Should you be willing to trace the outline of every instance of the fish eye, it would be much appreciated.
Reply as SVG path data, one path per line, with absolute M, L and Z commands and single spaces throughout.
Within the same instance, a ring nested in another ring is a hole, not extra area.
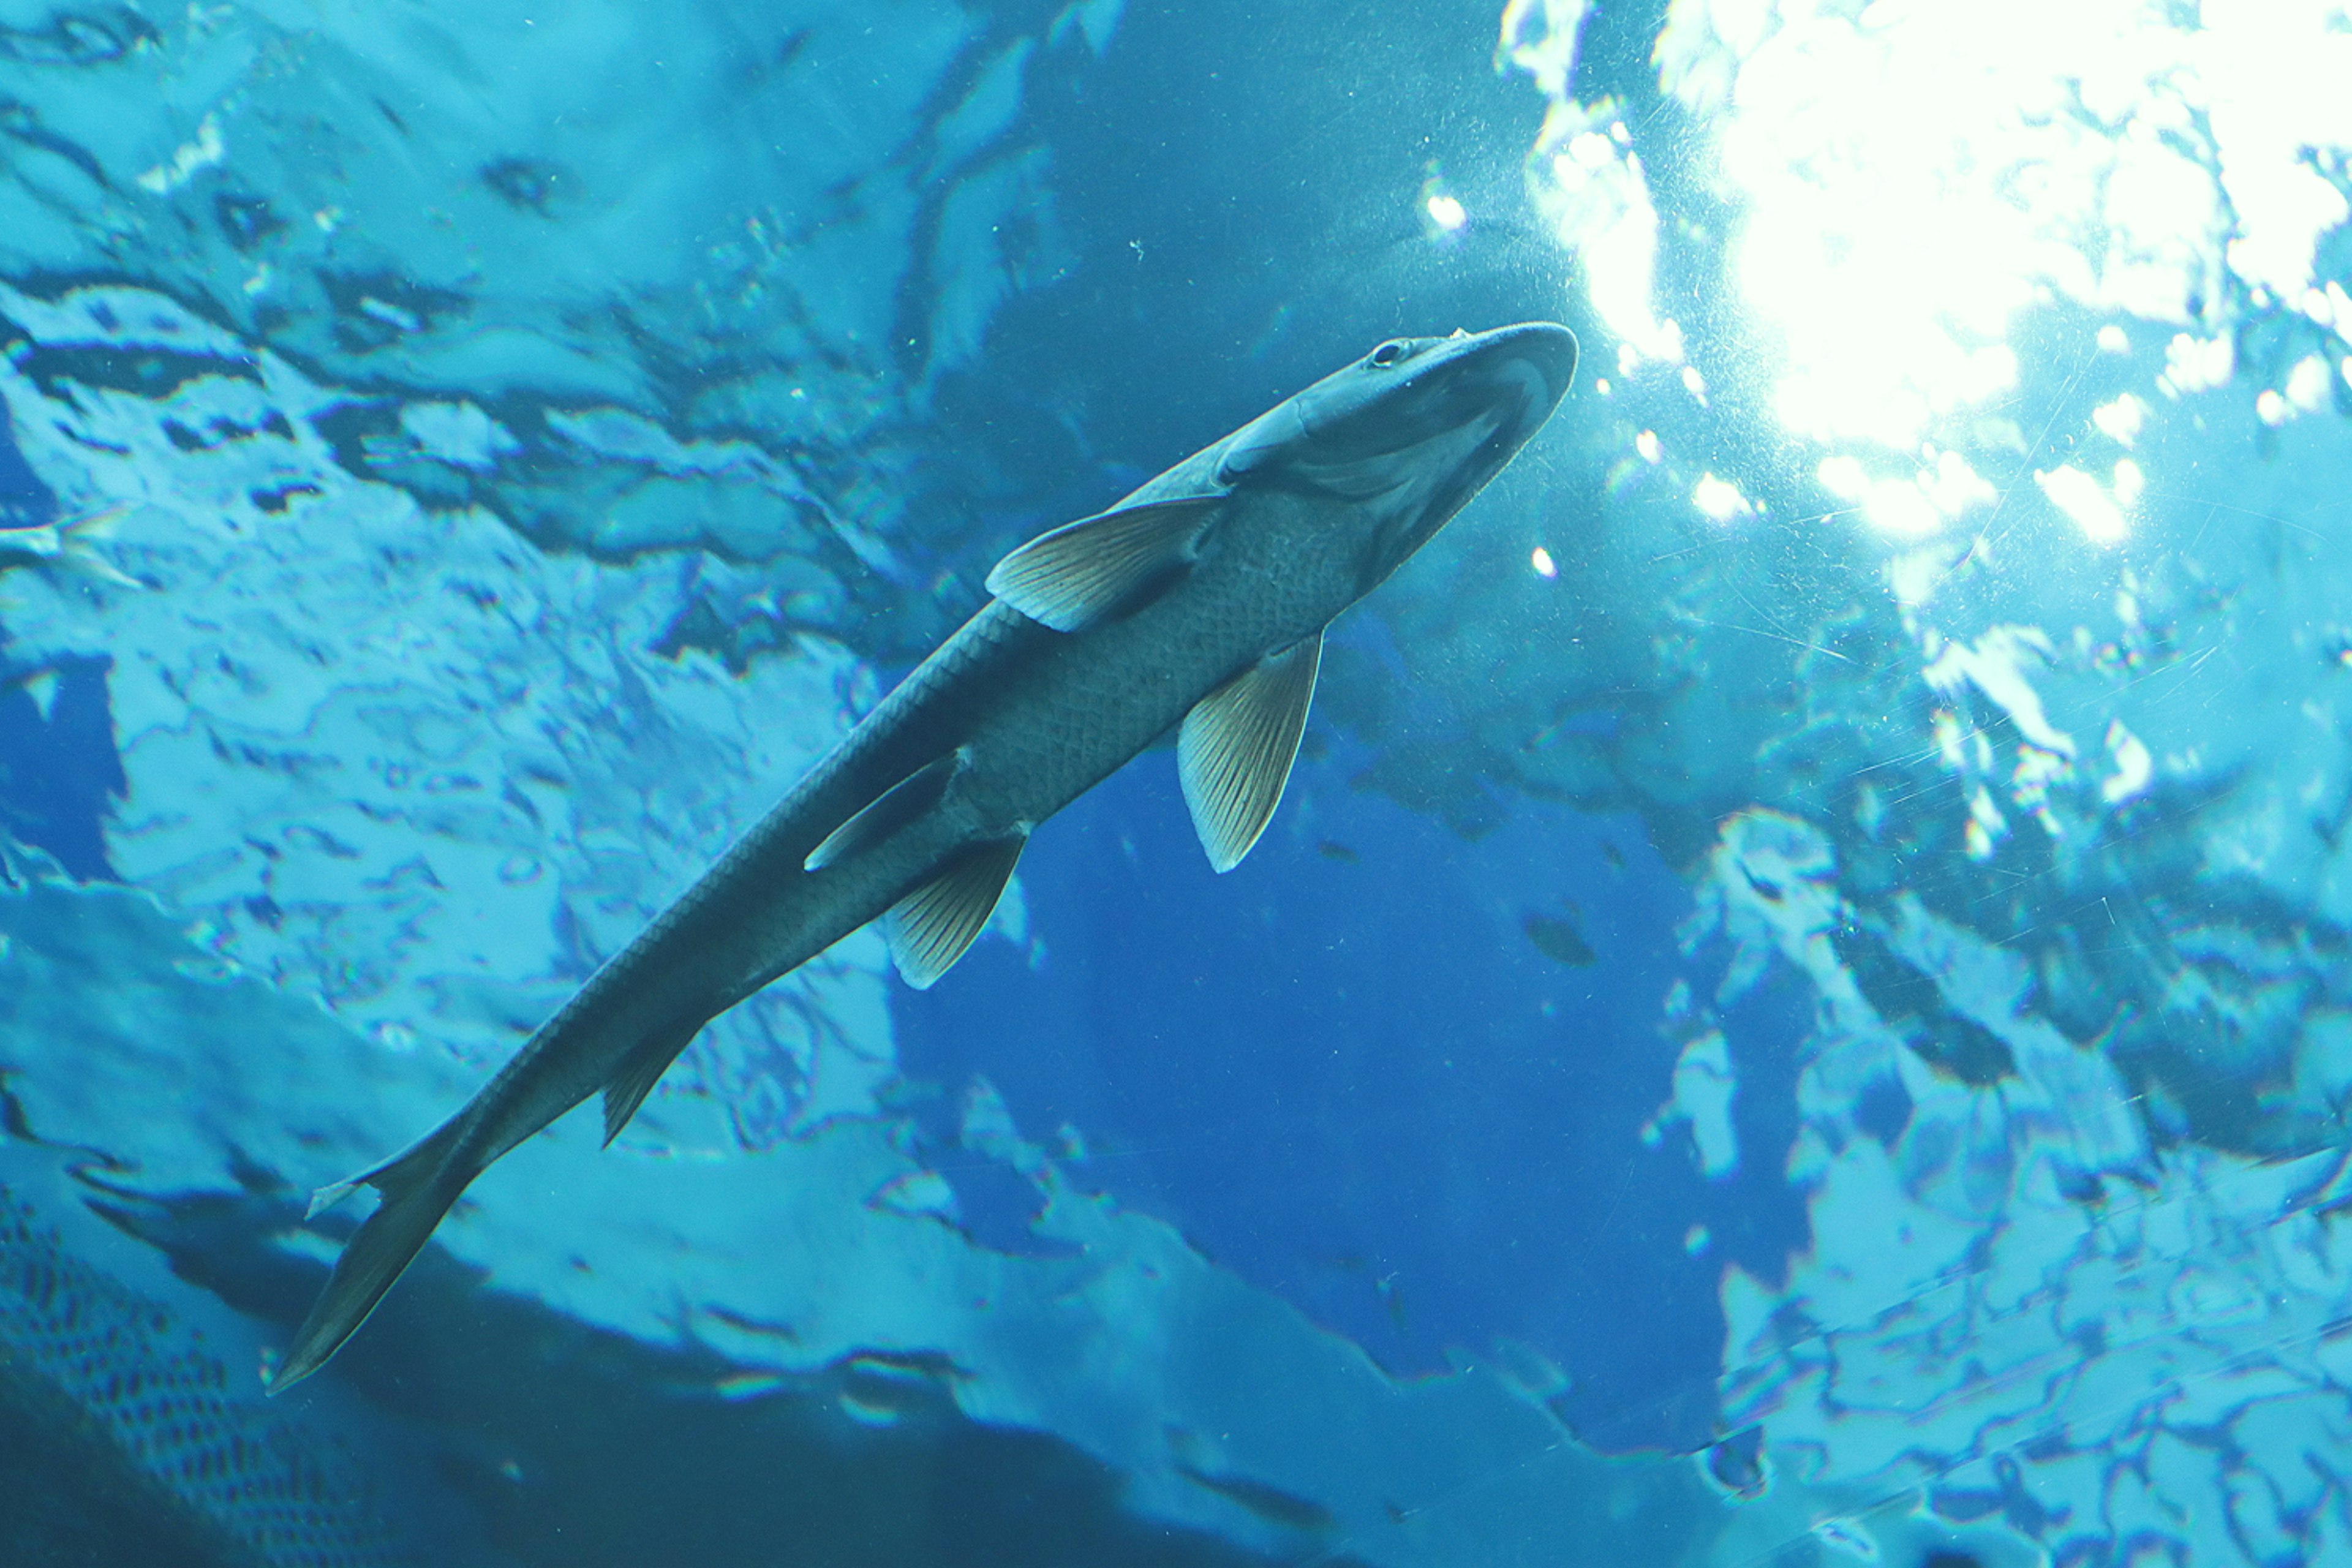
M 1404 357 L 1410 349 L 1410 343 L 1405 340 L 1391 340 L 1378 346 L 1369 356 L 1369 363 L 1373 366 L 1385 368 L 1395 364 Z

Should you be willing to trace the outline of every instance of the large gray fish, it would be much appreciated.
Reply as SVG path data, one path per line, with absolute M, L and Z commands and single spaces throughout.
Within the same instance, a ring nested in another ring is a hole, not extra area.
M 1176 727 L 1181 783 L 1202 841 L 1217 871 L 1236 866 L 1262 833 L 1282 794 L 1307 717 L 1325 627 L 1418 550 L 1501 469 L 1547 419 L 1570 386 L 1577 344 L 1565 327 L 1532 322 L 1474 335 L 1392 340 L 1147 483 L 1108 510 L 1045 533 L 1005 557 L 986 580 L 992 599 L 908 677 L 702 878 L 583 987 L 465 1107 L 403 1154 L 314 1196 L 312 1214 L 364 1184 L 380 1193 L 271 1382 L 280 1391 L 319 1369 L 364 1321 L 466 1187 L 493 1162 L 586 1098 L 602 1091 L 607 1142 L 625 1125 L 666 1068 L 709 1020 L 877 917 L 900 974 L 918 988 L 934 984 L 979 935 L 1035 826 Z

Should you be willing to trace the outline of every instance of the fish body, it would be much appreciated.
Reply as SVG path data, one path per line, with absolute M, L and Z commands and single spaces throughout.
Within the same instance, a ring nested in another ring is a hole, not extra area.
M 877 917 L 903 977 L 919 987 L 935 982 L 979 933 L 1034 828 L 1173 729 L 1187 801 L 1216 870 L 1238 864 L 1273 814 L 1302 733 L 1325 627 L 1415 552 L 1516 454 L 1566 394 L 1577 351 L 1566 328 L 1536 322 L 1480 334 L 1392 341 L 1148 482 L 1107 511 L 1042 535 L 1001 562 L 987 583 L 992 596 L 625 950 L 604 965 L 467 1104 L 404 1154 L 315 1195 L 313 1212 L 365 1184 L 383 1200 L 352 1238 L 270 1384 L 280 1391 L 316 1370 L 356 1331 L 463 1190 L 488 1164 L 589 1096 L 603 1093 L 608 1142 L 705 1022 Z

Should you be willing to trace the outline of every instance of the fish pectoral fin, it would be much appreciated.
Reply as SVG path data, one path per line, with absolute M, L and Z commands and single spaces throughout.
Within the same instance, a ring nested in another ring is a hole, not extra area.
M 905 983 L 918 990 L 928 989 L 963 955 L 985 926 L 1014 869 L 1026 841 L 1024 836 L 982 844 L 962 854 L 929 882 L 904 897 L 883 916 L 879 927 Z
M 626 1058 L 604 1089 L 604 1142 L 608 1147 L 633 1118 L 661 1077 L 703 1026 L 698 1019 L 681 1029 L 673 1026 L 652 1034 Z
M 1279 803 L 1302 738 L 1318 670 L 1322 637 L 1319 633 L 1263 659 L 1194 706 L 1183 721 L 1178 747 L 1180 780 L 1197 833 L 1215 871 L 1223 874 L 1240 863 L 1262 834 Z
M 1028 542 L 1002 559 L 985 580 L 988 592 L 1024 615 L 1061 632 L 1079 631 L 1120 605 L 1154 578 L 1189 563 L 1202 531 L 1226 498 L 1221 494 L 1162 500 L 1123 507 L 1062 526 Z
M 887 838 L 936 805 L 965 758 L 961 749 L 931 762 L 891 787 L 828 835 L 806 858 L 803 869 L 814 872 Z

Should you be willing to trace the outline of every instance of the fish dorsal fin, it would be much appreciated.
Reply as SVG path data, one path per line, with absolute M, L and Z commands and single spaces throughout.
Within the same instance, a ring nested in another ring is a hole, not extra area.
M 1061 632 L 1076 632 L 1109 613 L 1155 577 L 1188 563 L 1202 529 L 1224 499 L 1223 495 L 1189 497 L 1126 506 L 1062 526 L 1030 541 L 1001 560 L 986 579 L 987 591 L 1024 615 Z
M 1024 836 L 982 844 L 959 857 L 931 880 L 903 898 L 882 917 L 881 929 L 892 956 L 905 982 L 917 990 L 928 989 L 961 958 L 984 928 L 1013 871 L 1026 841 Z
M 964 759 L 960 750 L 932 761 L 888 789 L 829 834 L 807 857 L 803 869 L 814 872 L 886 838 L 935 805 Z
M 652 1034 L 626 1058 L 604 1090 L 604 1144 L 609 1145 L 630 1121 L 664 1073 L 702 1026 L 697 1021 L 681 1029 L 673 1027 Z
M 1183 722 L 1179 742 L 1179 778 L 1199 837 L 1216 873 L 1227 872 L 1240 862 L 1260 837 L 1278 804 L 1300 743 L 1318 675 L 1322 637 L 1320 633 L 1265 658 L 1193 707 Z

